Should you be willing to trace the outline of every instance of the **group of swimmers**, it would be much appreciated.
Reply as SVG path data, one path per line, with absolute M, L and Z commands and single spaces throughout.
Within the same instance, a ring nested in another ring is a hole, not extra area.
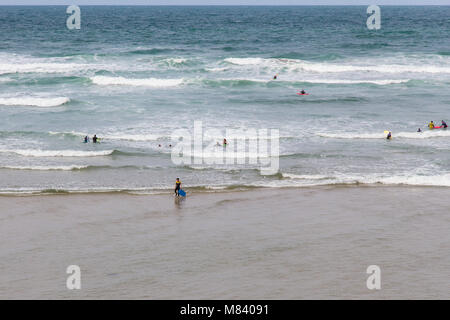
M 99 143 L 99 139 L 100 140 L 95 134 L 92 139 L 92 142 L 95 143 Z M 89 136 L 85 136 L 84 139 L 84 143 L 89 143 L 90 139 Z
M 226 147 L 228 144 L 227 140 L 224 138 L 223 140 L 223 144 L 221 145 L 218 141 L 216 145 L 219 146 L 221 146 Z
M 431 129 L 433 129 L 444 128 L 444 129 L 448 127 L 445 121 L 443 119 L 440 126 L 435 126 L 434 122 L 432 121 L 430 121 L 429 125 L 428 123 L 428 128 Z M 421 131 L 419 127 L 418 133 L 419 132 Z
M 428 127 L 430 130 L 437 129 L 445 129 L 449 127 L 443 119 L 440 126 L 436 126 L 434 122 L 435 121 L 430 121 L 429 125 L 428 123 Z M 389 140 L 390 139 L 392 139 L 392 132 L 389 131 L 386 138 Z M 417 132 L 423 132 L 421 128 L 418 128 Z

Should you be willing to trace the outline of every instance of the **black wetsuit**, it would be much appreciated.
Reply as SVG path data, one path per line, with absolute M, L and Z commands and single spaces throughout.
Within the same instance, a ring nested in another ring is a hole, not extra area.
M 176 181 L 175 194 L 178 195 L 178 193 L 181 187 L 181 181 Z

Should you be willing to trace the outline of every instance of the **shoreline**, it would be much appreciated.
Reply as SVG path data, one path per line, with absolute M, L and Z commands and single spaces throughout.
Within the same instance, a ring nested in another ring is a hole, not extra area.
M 184 189 L 188 195 L 186 198 L 196 195 L 207 194 L 218 194 L 241 193 L 260 191 L 267 192 L 279 190 L 315 190 L 339 188 L 423 188 L 428 189 L 432 188 L 441 189 L 446 189 L 450 186 L 430 185 L 396 184 L 389 184 L 377 183 L 369 184 L 354 182 L 356 183 L 347 183 L 325 184 L 298 186 L 299 185 L 291 186 L 270 187 L 262 186 L 235 186 L 211 188 L 205 187 L 188 187 Z M 52 189 L 40 191 L 8 192 L 0 192 L 0 197 L 26 197 L 49 196 L 65 196 L 88 195 L 118 195 L 141 196 L 150 196 L 173 195 L 173 188 L 169 189 L 149 189 L 152 191 L 142 190 L 119 189 L 117 190 L 64 190 Z

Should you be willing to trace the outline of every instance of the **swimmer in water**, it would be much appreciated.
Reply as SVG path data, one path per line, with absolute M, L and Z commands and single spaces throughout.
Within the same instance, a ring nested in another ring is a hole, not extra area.
M 390 131 L 387 136 L 387 140 L 393 139 L 392 138 L 392 134 Z

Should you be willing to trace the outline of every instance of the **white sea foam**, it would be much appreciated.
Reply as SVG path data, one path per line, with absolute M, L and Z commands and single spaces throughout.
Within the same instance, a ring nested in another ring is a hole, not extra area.
M 89 166 L 69 165 L 67 166 L 4 166 L 0 167 L 0 169 L 24 170 L 28 170 L 47 171 L 66 171 L 79 170 L 87 168 Z
M 86 134 L 81 132 L 72 131 L 68 132 L 59 132 L 49 131 L 48 133 L 51 135 L 73 135 L 82 137 L 86 136 Z
M 224 67 L 218 67 L 214 68 L 205 68 L 206 71 L 213 72 L 220 72 L 228 70 L 228 68 Z
M 430 175 L 408 174 L 397 175 L 387 176 L 378 175 L 356 176 L 347 176 L 343 175 L 336 177 L 336 184 L 353 184 L 357 183 L 366 184 L 373 184 L 396 185 L 403 185 L 426 186 L 450 186 L 450 173 L 444 173 L 439 175 Z
M 0 105 L 11 106 L 24 106 L 45 107 L 54 107 L 63 105 L 70 102 L 70 98 L 66 97 L 40 97 L 25 96 L 21 97 L 0 97 Z
M 50 150 L 28 149 L 0 149 L 0 153 L 14 153 L 22 156 L 31 157 L 86 157 L 105 156 L 110 155 L 115 151 L 113 150 L 91 151 L 64 150 Z
M 289 178 L 287 179 L 270 181 L 262 182 L 263 181 L 256 182 L 252 185 L 267 187 L 280 187 L 295 186 L 299 187 L 306 186 L 333 185 L 344 184 L 344 185 L 359 184 L 365 184 L 372 185 L 376 184 L 391 185 L 433 186 L 450 186 L 450 173 L 444 173 L 440 175 L 405 174 L 387 176 L 378 174 L 372 174 L 364 176 L 358 175 L 337 174 L 333 176 L 317 175 L 300 175 L 288 173 L 282 173 L 283 178 Z
M 0 63 L 0 74 L 25 73 L 60 73 L 71 72 L 87 68 L 87 65 L 83 65 L 72 63 L 61 63 L 41 62 L 27 63 L 14 62 L 10 63 Z
M 147 134 L 105 134 L 102 139 L 119 140 L 123 140 L 140 142 L 151 141 L 155 141 L 157 140 L 161 137 L 157 135 Z
M 369 84 L 384 85 L 395 84 L 406 83 L 410 81 L 410 79 L 372 79 L 374 80 L 368 79 L 355 80 L 339 79 L 304 79 L 288 78 L 290 79 L 277 80 L 277 82 L 288 83 L 296 83 L 300 82 L 305 83 L 330 84 Z M 219 79 L 216 81 L 245 81 L 263 83 L 268 83 L 274 81 L 271 79 L 245 78 L 225 78 L 223 79 Z
M 102 133 L 100 132 L 95 135 L 104 140 L 121 140 L 141 142 L 150 141 L 155 141 L 162 137 L 162 136 L 151 134 L 140 134 L 118 133 Z M 89 133 L 79 132 L 73 131 L 63 132 L 59 132 L 49 131 L 48 133 L 51 135 L 70 135 L 82 137 L 88 135 L 89 137 Z
M 187 59 L 183 58 L 169 58 L 162 60 L 170 66 L 176 65 L 183 64 L 187 62 Z
M 223 61 L 233 64 L 238 65 L 255 65 L 260 64 L 264 62 L 271 61 L 276 61 L 273 59 L 253 58 L 227 58 Z
M 406 83 L 410 81 L 410 79 L 395 79 L 373 80 L 354 80 L 332 79 L 312 79 L 308 80 L 307 79 L 303 80 L 298 80 L 302 82 L 313 83 L 334 84 L 361 84 L 365 83 L 369 84 L 384 85 L 395 84 Z
M 442 73 L 450 73 L 450 67 L 440 66 L 425 66 L 403 65 L 394 64 L 390 65 L 342 65 L 326 63 L 308 63 L 304 62 L 297 64 L 299 68 L 305 71 L 309 71 L 319 73 L 333 73 L 356 72 L 373 72 L 394 74 L 407 73 L 429 73 L 433 74 Z
M 419 139 L 423 139 L 445 137 L 450 137 L 450 132 L 445 129 L 438 129 L 430 130 L 426 129 L 422 132 L 392 132 L 392 138 Z M 343 139 L 386 139 L 386 135 L 383 131 L 382 133 L 316 133 L 317 136 L 328 138 Z
M 185 81 L 182 79 L 162 79 L 154 78 L 136 79 L 132 79 L 121 77 L 96 76 L 95 76 L 90 78 L 93 83 L 99 85 L 116 85 L 139 86 L 143 86 L 159 88 L 168 87 L 172 87 L 181 85 Z
M 295 179 L 306 180 L 318 180 L 333 179 L 325 175 L 301 175 L 289 173 L 282 173 L 283 178 Z
M 364 61 L 357 61 L 337 63 L 335 62 L 313 62 L 296 59 L 280 59 L 268 58 L 255 57 L 251 58 L 227 58 L 223 61 L 233 65 L 244 66 L 254 66 L 277 69 L 286 68 L 291 71 L 304 71 L 316 73 L 336 73 L 359 72 L 372 72 L 393 74 L 408 73 L 450 74 L 450 66 L 441 62 L 433 64 L 428 63 L 424 64 L 416 59 L 410 59 L 409 64 L 406 64 L 402 61 L 392 60 L 392 63 L 388 64 L 384 60 L 368 62 Z

